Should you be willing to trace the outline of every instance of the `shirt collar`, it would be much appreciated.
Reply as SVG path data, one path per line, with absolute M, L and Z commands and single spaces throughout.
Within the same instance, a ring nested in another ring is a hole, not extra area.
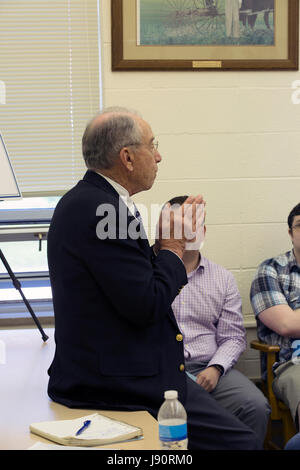
M 299 271 L 300 269 L 300 267 L 297 261 L 293 250 L 290 251 L 286 253 L 287 256 L 289 269 L 291 271 L 295 266 Z
M 99 172 L 96 172 L 100 175 L 116 190 L 120 197 L 126 205 L 132 214 L 135 214 L 135 205 L 133 201 L 130 197 L 129 193 L 125 188 L 115 181 Z
M 203 257 L 200 253 L 200 260 L 197 265 L 195 269 L 189 273 L 187 275 L 188 279 L 189 278 L 196 274 L 197 271 L 203 271 L 204 269 L 207 265 L 207 261 L 205 257 Z

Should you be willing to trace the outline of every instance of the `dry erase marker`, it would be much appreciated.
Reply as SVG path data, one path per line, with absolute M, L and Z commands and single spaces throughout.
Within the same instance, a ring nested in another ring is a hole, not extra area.
M 91 420 L 86 420 L 81 428 L 76 432 L 76 436 L 80 435 L 90 424 L 91 422 Z

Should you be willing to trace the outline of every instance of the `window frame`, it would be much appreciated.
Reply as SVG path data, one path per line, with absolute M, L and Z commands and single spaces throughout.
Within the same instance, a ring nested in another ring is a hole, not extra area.
M 5 258 L 5 242 L 21 242 L 32 241 L 39 242 L 39 233 L 42 238 L 42 243 L 47 240 L 48 232 L 54 208 L 40 209 L 22 209 L 18 210 L 12 209 L 6 209 L 0 212 L 0 247 Z M 27 326 L 33 324 L 33 320 L 23 300 L 0 300 L 0 327 L 23 326 Z M 43 326 L 54 325 L 54 316 L 52 299 L 39 300 L 27 299 L 36 315 Z M 23 272 L 13 273 L 20 283 L 22 290 L 27 281 L 36 281 L 37 286 L 40 281 L 47 281 L 50 287 L 49 271 Z M 12 289 L 15 289 L 9 274 L 6 270 L 4 273 L 0 273 L 0 294 L 3 284 L 12 283 Z

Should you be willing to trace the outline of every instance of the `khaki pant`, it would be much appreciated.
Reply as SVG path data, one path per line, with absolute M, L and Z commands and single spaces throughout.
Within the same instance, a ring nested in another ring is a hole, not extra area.
M 297 411 L 300 398 L 300 364 L 294 364 L 291 360 L 277 367 L 274 372 L 275 377 L 272 386 L 275 395 L 279 399 L 285 403 L 289 408 L 291 412 L 292 416 L 295 421 L 296 428 L 298 429 L 298 415 Z

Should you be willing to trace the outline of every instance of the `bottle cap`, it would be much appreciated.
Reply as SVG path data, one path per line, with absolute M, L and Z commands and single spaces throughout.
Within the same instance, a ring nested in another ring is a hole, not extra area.
M 170 391 L 165 391 L 164 394 L 164 398 L 167 399 L 177 399 L 178 397 L 178 392 L 175 390 L 168 390 Z

